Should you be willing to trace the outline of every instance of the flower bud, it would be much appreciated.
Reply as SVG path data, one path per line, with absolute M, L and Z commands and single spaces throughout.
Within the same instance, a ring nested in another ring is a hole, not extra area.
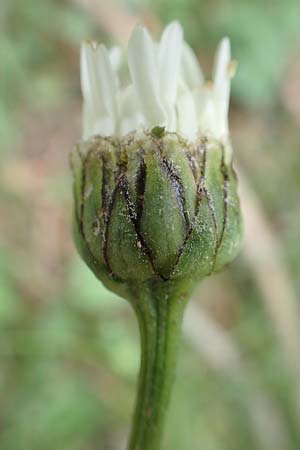
M 110 279 L 117 283 L 132 285 L 159 280 L 163 281 L 190 280 L 196 282 L 227 264 L 235 257 L 238 251 L 242 233 L 241 220 L 236 177 L 232 167 L 232 156 L 230 147 L 213 138 L 201 138 L 192 143 L 184 139 L 174 132 L 168 132 L 160 127 L 148 132 L 133 132 L 123 138 L 111 138 L 95 136 L 78 145 L 72 153 L 72 165 L 74 177 L 75 215 L 75 230 L 77 246 L 82 257 L 105 284 Z

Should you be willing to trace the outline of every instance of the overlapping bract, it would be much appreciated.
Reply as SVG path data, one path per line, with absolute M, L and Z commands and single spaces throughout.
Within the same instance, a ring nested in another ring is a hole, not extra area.
M 163 282 L 189 279 L 198 281 L 215 271 L 219 270 L 237 255 L 242 233 L 240 212 L 236 186 L 236 178 L 225 148 L 218 140 L 201 139 L 195 146 L 174 133 L 165 132 L 159 139 L 150 133 L 137 132 L 121 139 L 94 137 L 79 146 L 73 152 L 72 161 L 75 183 L 75 223 L 77 247 L 83 258 L 101 280 L 105 283 L 108 276 L 116 282 L 132 284 L 151 282 L 157 280 Z

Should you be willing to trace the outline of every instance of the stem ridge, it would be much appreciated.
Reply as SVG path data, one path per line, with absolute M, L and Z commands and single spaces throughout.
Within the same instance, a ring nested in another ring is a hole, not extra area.
M 177 356 L 181 331 L 181 326 L 184 308 L 186 303 L 186 295 L 172 292 L 169 288 L 169 283 L 165 283 L 164 287 L 160 289 L 141 289 L 141 293 L 135 303 L 135 309 L 138 317 L 142 346 L 138 393 L 136 403 L 132 430 L 127 450 L 160 450 L 161 438 L 175 374 Z

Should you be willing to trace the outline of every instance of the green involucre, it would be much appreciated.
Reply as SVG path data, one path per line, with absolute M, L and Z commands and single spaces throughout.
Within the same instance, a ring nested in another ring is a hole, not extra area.
M 164 132 L 158 136 L 150 133 L 133 133 L 121 140 L 99 137 L 95 137 L 75 148 L 72 155 L 72 164 L 74 176 L 75 216 L 76 241 L 80 254 L 100 279 L 112 289 L 118 292 L 122 285 L 132 287 L 136 284 L 187 280 L 195 283 L 215 271 L 219 270 L 236 256 L 242 236 L 242 227 L 236 177 L 232 168 L 231 149 L 215 140 L 203 138 L 193 145 L 174 133 Z

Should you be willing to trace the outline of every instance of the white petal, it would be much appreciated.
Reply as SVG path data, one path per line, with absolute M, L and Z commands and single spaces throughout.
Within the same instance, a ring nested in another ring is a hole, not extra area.
M 114 47 L 112 47 L 109 51 L 109 56 L 110 62 L 114 72 L 117 72 L 120 68 L 122 61 L 122 51 L 120 47 L 116 46 Z
M 218 124 L 216 115 L 216 111 L 214 99 L 213 91 L 211 86 L 206 85 L 194 92 L 194 96 L 197 109 L 197 114 L 199 127 L 202 134 L 207 135 L 212 135 L 217 138 L 217 130 Z
M 144 125 L 143 116 L 139 113 L 135 114 L 137 115 L 132 116 L 129 118 L 125 118 L 121 123 L 121 133 L 123 136 L 129 133 L 130 132 L 143 128 L 145 124 Z
M 181 73 L 184 80 L 191 89 L 196 88 L 203 84 L 204 79 L 202 71 L 200 65 L 194 52 L 190 46 L 184 41 L 183 45 L 181 61 Z
M 171 22 L 165 29 L 161 38 L 158 57 L 160 81 L 160 85 L 161 95 L 163 95 L 165 100 L 171 105 L 173 105 L 176 97 L 180 66 L 183 38 L 183 31 L 181 25 L 177 22 Z
M 229 79 L 229 64 L 231 59 L 230 44 L 229 38 L 225 37 L 220 42 L 216 52 L 215 59 L 213 76 L 214 86 L 220 87 L 223 85 L 224 81 Z
M 139 26 L 133 31 L 128 47 L 128 61 L 131 80 L 127 86 L 121 85 L 118 75 L 121 67 L 123 55 L 120 47 L 114 47 L 108 52 L 104 46 L 86 42 L 81 45 L 81 83 L 84 100 L 83 115 L 83 138 L 88 138 L 93 134 L 121 136 L 131 131 L 164 125 L 168 131 L 176 131 L 192 140 L 200 133 L 211 135 L 219 139 L 228 134 L 228 113 L 230 89 L 230 81 L 232 69 L 230 62 L 230 44 L 227 37 L 222 40 L 216 53 L 213 78 L 213 83 L 205 83 L 199 63 L 193 51 L 183 40 L 183 32 L 179 23 L 173 22 L 166 27 L 159 43 L 154 42 L 146 29 Z
M 112 136 L 115 132 L 115 124 L 112 118 L 108 116 L 106 117 L 100 117 L 95 121 L 92 132 L 93 135 Z
M 116 95 L 117 87 L 116 83 L 115 74 L 112 68 L 110 61 L 108 52 L 104 45 L 100 45 L 96 50 L 97 56 L 97 73 L 99 81 L 99 85 L 97 87 L 100 93 L 102 100 L 103 104 L 105 108 L 106 115 L 110 116 L 116 125 L 118 118 L 118 109 L 116 99 Z
M 98 88 L 100 82 L 97 71 L 97 64 L 96 55 L 95 44 L 87 42 L 83 42 L 81 46 L 80 62 L 81 76 L 81 86 L 84 99 L 88 106 L 90 111 L 94 113 L 95 115 L 100 114 L 100 115 L 105 113 L 105 109 L 102 100 L 101 95 Z
M 115 124 L 112 118 L 108 116 L 104 116 L 96 115 L 93 112 L 85 102 L 83 105 L 83 139 L 87 139 L 94 135 L 110 136 L 115 133 Z
M 175 132 L 177 128 L 177 121 L 176 104 L 172 105 L 168 104 L 170 103 L 165 103 L 164 106 L 167 117 L 167 126 L 166 128 L 168 131 Z
M 94 127 L 94 124 L 98 116 L 94 114 L 92 110 L 88 105 L 86 101 L 84 101 L 83 104 L 82 118 L 83 122 L 83 139 L 85 140 L 89 138 L 93 133 L 92 131 Z
M 134 114 L 139 111 L 139 105 L 137 96 L 135 91 L 133 85 L 130 85 L 125 88 L 121 89 L 118 93 L 120 108 L 120 114 L 122 118 L 126 116 L 130 116 Z
M 178 122 L 177 127 L 178 134 L 182 134 L 190 139 L 194 139 L 196 136 L 198 127 L 196 109 L 194 98 L 192 94 L 189 90 L 185 90 L 181 95 L 179 95 L 176 103 L 177 109 Z
M 109 135 L 116 132 L 117 112 L 117 105 L 115 96 L 116 86 L 116 76 L 113 71 L 110 63 L 108 53 L 104 46 L 98 46 L 97 44 L 86 42 L 82 44 L 81 55 L 81 82 L 84 99 L 83 122 L 83 133 L 85 138 L 95 134 Z
M 203 109 L 202 115 L 201 118 L 201 130 L 203 134 L 213 135 L 213 136 L 217 138 L 219 134 L 217 117 L 216 116 L 216 112 L 214 103 L 212 99 L 208 99 Z
M 159 90 L 159 86 L 158 69 L 154 46 L 151 38 L 147 30 L 141 26 L 137 26 L 134 30 L 128 44 L 128 60 L 131 77 L 138 99 L 142 112 L 146 119 L 148 126 L 162 125 L 166 125 L 166 116 L 160 99 Z
M 133 130 L 141 128 L 145 123 L 144 117 L 140 111 L 138 100 L 133 85 L 130 85 L 125 88 L 119 91 L 118 95 L 119 97 L 120 110 L 121 124 L 120 131 L 122 135 L 126 134 Z
M 217 50 L 215 60 L 213 80 L 214 88 L 214 95 L 216 106 L 217 112 L 219 117 L 220 127 L 220 133 L 223 134 L 228 132 L 228 118 L 227 120 L 229 106 L 230 92 L 230 62 L 231 58 L 230 51 L 230 42 L 228 38 L 223 38 L 220 43 Z

